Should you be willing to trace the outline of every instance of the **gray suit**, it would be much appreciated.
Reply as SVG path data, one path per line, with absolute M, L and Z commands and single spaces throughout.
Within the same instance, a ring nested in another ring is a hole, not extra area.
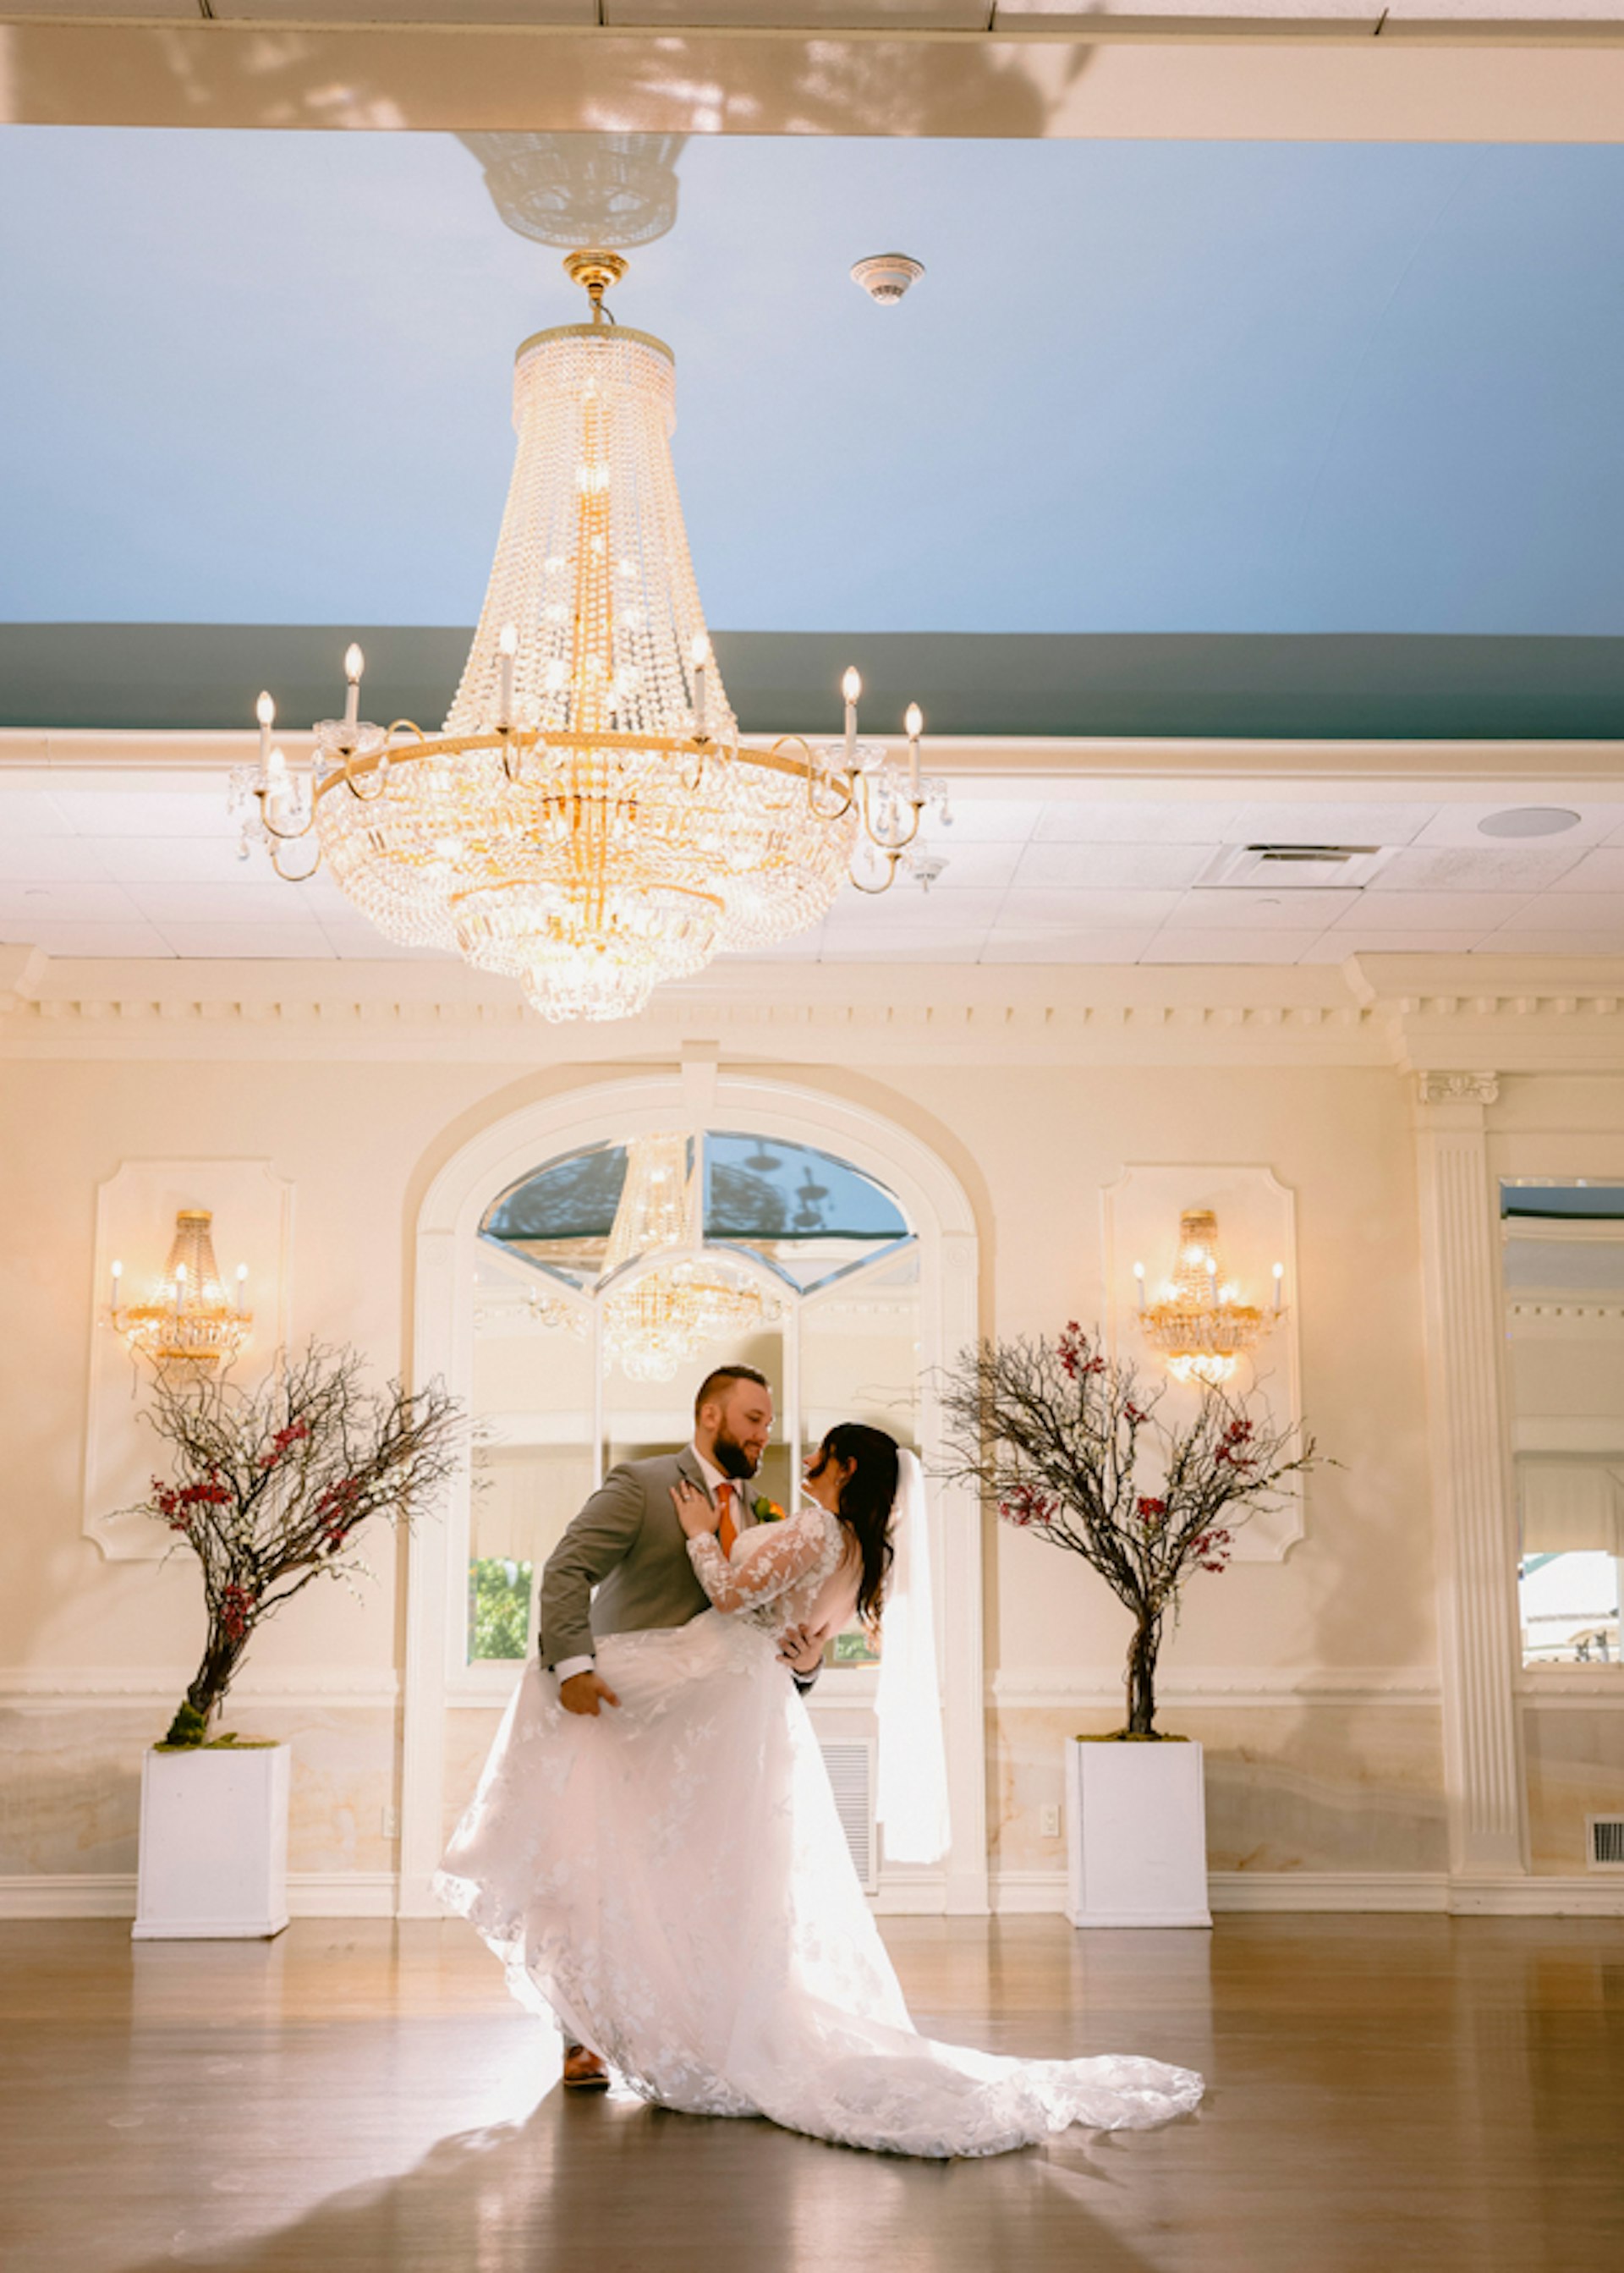
M 621 1464 L 612 1470 L 570 1525 L 544 1566 L 541 1580 L 538 1624 L 542 1665 L 550 1669 L 561 1662 L 594 1655 L 595 1639 L 610 1634 L 683 1625 L 710 1606 L 687 1553 L 687 1542 L 670 1495 L 678 1478 L 686 1478 L 709 1497 L 701 1468 L 690 1447 L 681 1452 Z M 740 1532 L 754 1524 L 747 1486 L 735 1486 L 733 1520 Z M 815 1673 L 793 1677 L 803 1692 L 813 1685 Z
M 702 1471 L 690 1448 L 680 1452 L 624 1463 L 612 1470 L 571 1524 L 543 1568 L 540 1594 L 540 1644 L 543 1664 L 550 1669 L 562 1660 L 593 1655 L 595 1639 L 610 1633 L 684 1625 L 709 1605 L 687 1554 L 687 1542 L 670 1498 L 671 1489 L 681 1477 L 707 1491 Z M 746 1492 L 741 1486 L 735 1490 L 734 1521 L 741 1530 L 754 1523 Z

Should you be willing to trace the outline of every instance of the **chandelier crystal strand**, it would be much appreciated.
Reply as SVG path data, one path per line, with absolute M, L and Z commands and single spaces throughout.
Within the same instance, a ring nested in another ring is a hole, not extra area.
M 261 768 L 236 784 L 282 874 L 279 847 L 312 829 L 342 889 L 384 934 L 405 944 L 453 948 L 476 967 L 518 979 L 534 1007 L 551 1020 L 621 1017 L 641 1009 L 656 983 L 694 974 L 720 949 L 757 949 L 821 921 L 851 868 L 861 835 L 888 886 L 940 788 L 918 783 L 916 732 L 907 776 L 878 748 L 856 744 L 849 705 L 846 743 L 816 750 L 794 737 L 760 749 L 741 743 L 703 619 L 669 445 L 675 423 L 674 362 L 662 341 L 602 320 L 602 293 L 625 265 L 612 252 L 573 253 L 565 266 L 592 297 L 594 321 L 540 332 L 519 349 L 514 381 L 515 463 L 490 581 L 466 669 L 439 737 L 402 720 L 385 731 L 347 716 L 318 724 L 312 795 L 301 806 Z

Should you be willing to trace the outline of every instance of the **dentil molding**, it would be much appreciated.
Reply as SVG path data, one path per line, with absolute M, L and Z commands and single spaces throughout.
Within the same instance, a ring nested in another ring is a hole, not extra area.
M 799 1063 L 983 1062 L 1389 1067 L 1418 1075 L 1424 1102 L 1492 1104 L 1493 1083 L 1514 1072 L 1624 1072 L 1624 959 L 1365 955 L 1342 965 L 1011 965 L 725 961 L 692 981 L 662 988 L 640 1017 L 601 1026 L 550 1027 L 523 1006 L 517 989 L 445 957 L 390 962 L 70 960 L 19 945 L 0 949 L 0 1057 L 394 1061 L 461 1059 L 523 1064 L 634 1061 L 701 1040 L 727 1054 Z

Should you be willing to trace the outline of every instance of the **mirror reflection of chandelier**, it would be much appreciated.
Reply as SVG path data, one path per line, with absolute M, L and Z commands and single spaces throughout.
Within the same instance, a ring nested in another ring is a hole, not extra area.
M 1175 1271 L 1155 1305 L 1146 1305 L 1143 1264 L 1134 1264 L 1141 1325 L 1149 1344 L 1165 1362 L 1169 1373 L 1180 1384 L 1220 1387 L 1232 1377 L 1241 1359 L 1270 1332 L 1274 1318 L 1261 1309 L 1239 1303 L 1237 1287 L 1225 1277 L 1218 1248 L 1216 1214 L 1207 1209 L 1182 1212 Z M 1280 1313 L 1283 1266 L 1276 1264 L 1274 1315 Z
M 111 1321 L 134 1354 L 159 1368 L 181 1367 L 199 1370 L 231 1362 L 246 1341 L 253 1321 L 244 1306 L 247 1265 L 237 1266 L 235 1300 L 229 1299 L 221 1280 L 212 1241 L 212 1212 L 187 1208 L 177 1212 L 175 1234 L 160 1281 L 146 1303 L 122 1304 L 123 1264 L 114 1261 Z
M 629 1146 L 625 1182 L 605 1253 L 602 1310 L 604 1348 L 629 1379 L 667 1381 L 710 1343 L 740 1336 L 782 1315 L 782 1306 L 743 1268 L 703 1248 L 698 1145 L 688 1134 L 662 1133 L 633 1139 Z M 652 1256 L 671 1257 L 639 1270 Z
M 693 975 L 722 949 L 756 950 L 819 923 L 849 875 L 860 890 L 886 890 L 939 791 L 920 783 L 920 711 L 909 708 L 907 765 L 857 739 L 857 673 L 846 673 L 844 739 L 819 747 L 788 736 L 764 748 L 741 741 L 703 622 L 670 449 L 674 420 L 674 360 L 663 341 L 604 319 L 603 294 L 625 271 L 618 253 L 573 252 L 564 265 L 590 296 L 591 321 L 541 331 L 519 349 L 514 379 L 515 467 L 485 601 L 460 687 L 439 736 L 402 720 L 385 729 L 359 718 L 360 649 L 348 650 L 345 716 L 318 724 L 311 781 L 297 784 L 271 739 L 274 704 L 260 697 L 261 763 L 233 783 L 239 804 L 282 875 L 298 881 L 325 857 L 343 891 L 387 937 L 405 944 L 454 948 L 477 968 L 518 979 L 531 1004 L 553 1021 L 632 1016 L 660 982 Z M 316 853 L 296 870 L 281 866 L 281 846 L 312 836 Z

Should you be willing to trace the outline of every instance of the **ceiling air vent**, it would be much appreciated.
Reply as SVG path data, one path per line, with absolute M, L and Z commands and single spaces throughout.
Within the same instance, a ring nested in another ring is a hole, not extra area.
M 1588 1861 L 1591 1869 L 1624 1869 L 1624 1817 L 1587 1817 Z
M 1254 844 L 1221 847 L 1195 881 L 1195 889 L 1351 889 L 1367 884 L 1392 856 L 1392 848 L 1380 846 Z

